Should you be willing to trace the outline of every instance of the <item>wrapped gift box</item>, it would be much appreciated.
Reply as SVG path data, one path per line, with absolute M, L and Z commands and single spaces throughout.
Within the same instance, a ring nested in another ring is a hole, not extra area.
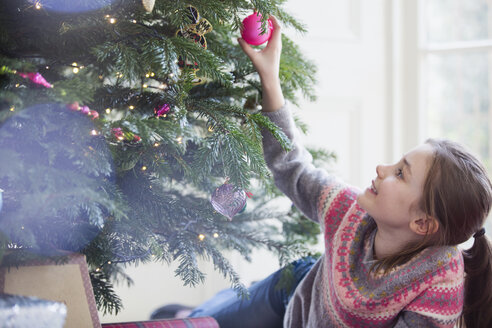
M 66 323 L 64 327 L 71 328 L 100 327 L 98 314 L 92 287 L 85 258 L 83 254 L 70 254 L 67 261 L 62 264 L 57 264 L 50 260 L 34 261 L 27 262 L 18 267 L 0 267 L 0 293 L 37 297 L 42 299 L 60 302 L 66 305 L 67 309 Z
M 103 328 L 219 328 L 217 321 L 211 317 L 199 317 L 195 318 L 173 319 L 166 319 L 146 321 L 134 322 L 111 323 L 107 323 L 102 325 Z

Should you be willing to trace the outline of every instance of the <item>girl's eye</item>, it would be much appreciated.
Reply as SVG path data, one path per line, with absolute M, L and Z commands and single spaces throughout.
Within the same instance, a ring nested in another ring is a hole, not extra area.
M 399 167 L 396 171 L 396 176 L 402 179 L 403 179 L 403 170 L 400 168 Z

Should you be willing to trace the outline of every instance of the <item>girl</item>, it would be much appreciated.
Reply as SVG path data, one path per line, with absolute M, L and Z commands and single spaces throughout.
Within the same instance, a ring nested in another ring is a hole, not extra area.
M 257 52 L 242 40 L 238 40 L 242 48 L 252 61 L 261 79 L 263 90 L 263 112 L 284 131 L 293 143 L 293 150 L 286 153 L 268 131 L 263 134 L 265 158 L 277 185 L 308 217 L 320 223 L 325 239 L 325 254 L 316 262 L 299 261 L 295 263 L 295 274 L 299 283 L 292 296 L 274 289 L 274 282 L 278 280 L 278 272 L 252 287 L 250 300 L 219 297 L 194 311 L 193 315 L 213 315 L 222 327 L 282 327 L 305 327 L 452 327 L 456 324 L 470 328 L 492 326 L 492 250 L 483 226 L 492 203 L 492 186 L 485 170 L 477 160 L 460 146 L 450 141 L 431 140 L 407 153 L 396 164 L 376 166 L 376 177 L 362 193 L 311 165 L 311 156 L 297 141 L 294 124 L 280 88 L 279 71 L 281 48 L 281 35 L 279 23 L 271 16 L 274 25 L 273 35 L 265 49 Z M 456 246 L 474 236 L 472 249 L 461 252 Z

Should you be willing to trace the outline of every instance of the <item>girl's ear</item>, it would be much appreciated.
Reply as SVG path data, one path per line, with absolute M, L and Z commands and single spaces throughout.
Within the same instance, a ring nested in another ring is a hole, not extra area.
M 410 223 L 410 229 L 414 232 L 419 235 L 426 235 L 433 234 L 437 232 L 439 228 L 439 222 L 436 218 L 429 216 L 425 216 L 414 219 Z

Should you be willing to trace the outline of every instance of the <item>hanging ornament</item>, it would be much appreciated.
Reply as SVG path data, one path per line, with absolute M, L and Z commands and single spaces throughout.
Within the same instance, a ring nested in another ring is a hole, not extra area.
M 246 204 L 246 195 L 245 191 L 231 184 L 226 181 L 223 185 L 215 189 L 215 190 L 212 194 L 210 201 L 215 210 L 225 216 L 230 220 L 244 208 Z
M 90 109 L 88 106 L 84 105 L 85 106 L 80 106 L 78 102 L 74 102 L 70 104 L 67 104 L 67 108 L 68 108 L 73 111 L 80 111 L 84 114 L 91 116 L 92 120 L 93 120 L 99 117 L 99 113 L 98 112 L 94 110 L 90 110 Z
M 36 84 L 41 85 L 47 88 L 53 88 L 53 85 L 47 82 L 42 75 L 38 72 L 31 72 L 25 73 L 19 72 L 18 75 L 24 78 L 27 78 Z
M 271 37 L 273 29 L 273 23 L 269 18 L 267 22 L 268 22 L 266 32 L 262 34 L 262 25 L 261 21 L 262 17 L 260 13 L 255 12 L 248 16 L 243 20 L 241 30 L 241 35 L 244 40 L 249 44 L 254 45 L 260 45 L 268 41 Z
M 157 118 L 164 116 L 170 111 L 170 107 L 169 104 L 162 104 L 164 105 L 159 105 L 154 108 L 154 113 Z
M 204 49 L 207 49 L 207 42 L 204 34 L 211 32 L 213 28 L 210 22 L 204 18 L 200 18 L 200 15 L 197 9 L 192 5 L 187 6 L 188 16 L 192 22 L 192 24 L 188 25 L 181 29 L 176 32 L 176 36 L 184 37 L 185 38 L 190 39 L 196 43 L 200 44 Z M 196 77 L 196 73 L 199 69 L 197 61 L 192 62 L 180 56 L 178 59 L 178 65 L 180 69 L 188 68 L 192 70 L 193 80 L 191 81 L 195 84 L 199 84 L 205 82 L 204 80 Z
M 141 137 L 131 132 L 123 132 L 122 128 L 118 127 L 119 128 L 112 128 L 111 133 L 112 131 L 113 136 L 119 141 L 121 141 L 132 144 L 137 143 L 141 141 Z
M 151 11 L 152 13 L 155 4 L 155 0 L 142 0 L 142 4 L 145 10 L 150 13 Z

